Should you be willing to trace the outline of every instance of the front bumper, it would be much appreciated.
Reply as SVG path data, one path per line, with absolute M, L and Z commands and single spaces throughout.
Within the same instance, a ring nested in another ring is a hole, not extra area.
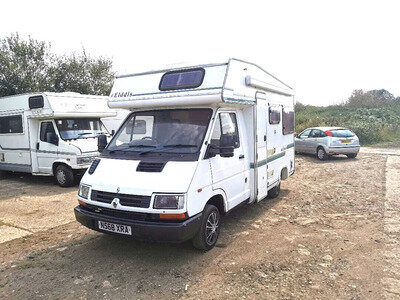
M 326 149 L 326 152 L 331 155 L 340 154 L 356 154 L 359 152 L 360 148 L 360 146 L 349 146 L 345 147 L 330 147 Z
M 74 209 L 76 220 L 90 229 L 106 233 L 114 234 L 111 232 L 100 230 L 98 226 L 98 221 L 102 221 L 124 225 L 131 226 L 132 228 L 132 235 L 131 237 L 142 240 L 146 240 L 160 242 L 167 242 L 176 243 L 183 242 L 192 238 L 198 231 L 200 227 L 202 214 L 200 213 L 181 222 L 142 221 L 122 218 L 117 218 L 109 216 L 105 216 L 95 212 L 88 210 L 80 206 L 78 206 Z

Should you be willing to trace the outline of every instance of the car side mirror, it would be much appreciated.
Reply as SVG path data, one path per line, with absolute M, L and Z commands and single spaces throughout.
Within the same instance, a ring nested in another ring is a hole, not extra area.
M 225 134 L 221 135 L 220 142 L 219 152 L 221 157 L 233 157 L 234 155 L 234 136 L 232 135 L 228 135 Z
M 100 153 L 106 148 L 107 144 L 107 136 L 103 134 L 102 134 L 98 136 L 98 152 L 100 152 Z
M 111 132 L 111 136 L 114 136 L 115 135 L 115 131 L 114 128 Z

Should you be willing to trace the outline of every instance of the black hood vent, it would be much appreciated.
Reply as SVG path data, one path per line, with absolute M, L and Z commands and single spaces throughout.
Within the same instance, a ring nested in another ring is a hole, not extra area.
M 162 163 L 156 162 L 145 162 L 141 161 L 138 165 L 136 171 L 141 172 L 162 172 L 163 169 L 166 164 L 166 162 L 160 162 Z

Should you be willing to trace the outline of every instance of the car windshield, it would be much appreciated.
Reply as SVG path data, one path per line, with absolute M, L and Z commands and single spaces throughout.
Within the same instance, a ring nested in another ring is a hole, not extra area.
M 330 133 L 331 131 L 333 137 L 353 137 L 354 135 L 355 134 L 351 131 L 347 129 L 337 129 L 333 130 L 330 130 Z
M 170 110 L 163 110 L 140 112 L 132 113 L 126 120 L 112 140 L 107 148 L 111 153 L 117 151 L 130 151 L 139 152 L 143 154 L 151 152 L 165 152 L 194 153 L 198 152 L 205 135 L 212 113 L 212 109 L 172 109 Z
M 73 119 L 59 119 L 55 120 L 57 127 L 62 139 L 64 140 L 79 139 L 91 137 L 91 138 L 96 137 L 101 134 L 108 134 L 107 130 L 102 123 L 99 118 L 75 118 Z

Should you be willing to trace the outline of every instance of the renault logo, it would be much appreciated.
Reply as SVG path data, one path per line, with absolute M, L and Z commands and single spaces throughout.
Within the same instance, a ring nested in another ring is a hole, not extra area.
M 111 204 L 112 204 L 115 209 L 118 205 L 120 200 L 121 199 L 115 198 L 114 198 Z

